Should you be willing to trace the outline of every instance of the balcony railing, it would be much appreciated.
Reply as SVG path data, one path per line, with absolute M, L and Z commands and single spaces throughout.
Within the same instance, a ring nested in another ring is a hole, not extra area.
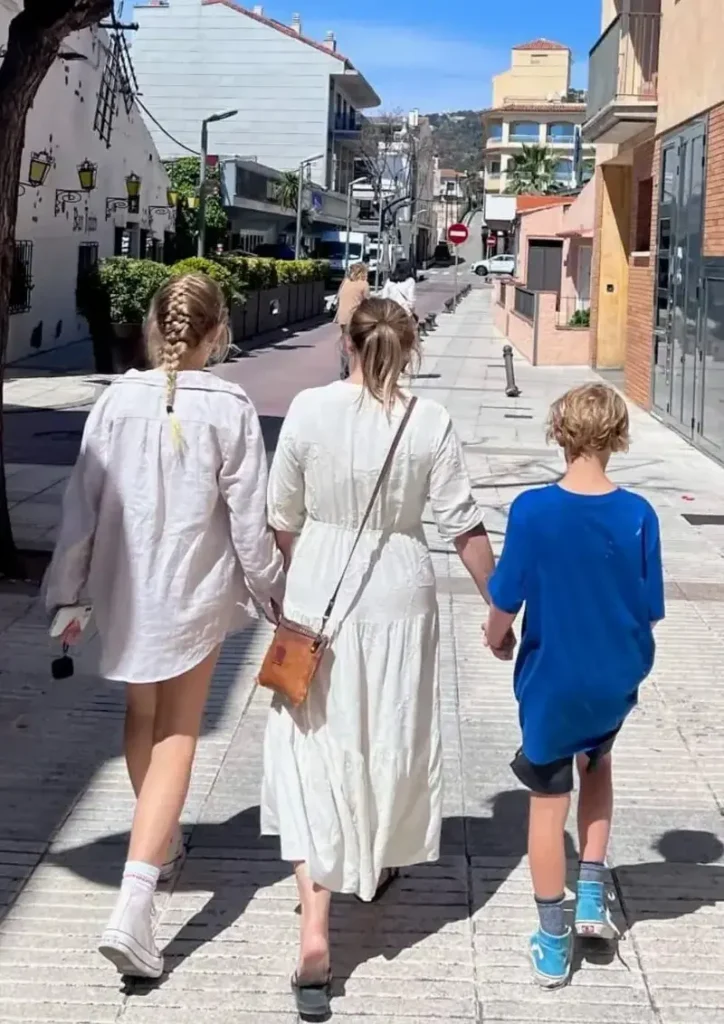
M 656 103 L 659 57 L 660 13 L 623 13 L 612 22 L 591 51 L 589 65 L 589 87 L 586 117 L 589 122 L 611 104 L 623 105 L 652 104 Z
M 535 292 L 516 285 L 514 297 L 514 309 L 516 313 L 528 321 L 533 322 L 535 318 L 535 310 L 536 296 Z

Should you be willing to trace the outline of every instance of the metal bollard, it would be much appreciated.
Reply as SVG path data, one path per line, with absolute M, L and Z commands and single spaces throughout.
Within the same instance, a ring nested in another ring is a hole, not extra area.
M 513 361 L 513 348 L 509 345 L 505 345 L 503 349 L 503 354 L 505 369 L 506 382 L 505 393 L 507 397 L 516 398 L 520 395 L 520 389 L 516 386 Z

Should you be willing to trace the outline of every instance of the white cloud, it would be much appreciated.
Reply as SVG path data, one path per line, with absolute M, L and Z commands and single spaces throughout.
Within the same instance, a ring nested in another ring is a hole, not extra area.
M 491 89 L 491 76 L 509 66 L 509 51 L 401 25 L 376 24 L 350 21 L 336 21 L 334 27 L 339 50 L 348 56 L 381 96 L 384 107 L 389 109 L 417 107 L 424 112 L 470 108 L 478 109 L 489 105 Z M 305 21 L 304 32 L 315 38 L 322 38 L 330 25 Z

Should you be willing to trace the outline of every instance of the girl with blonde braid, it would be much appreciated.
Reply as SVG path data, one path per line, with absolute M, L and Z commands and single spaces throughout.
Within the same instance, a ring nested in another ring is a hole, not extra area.
M 283 565 L 266 517 L 267 460 L 258 415 L 242 389 L 203 370 L 211 357 L 228 343 L 227 307 L 217 284 L 201 274 L 173 278 L 155 295 L 145 327 L 152 370 L 128 372 L 109 387 L 88 416 L 78 459 L 65 496 L 58 542 L 44 586 L 48 611 L 77 604 L 86 593 L 91 600 L 101 643 L 101 673 L 108 679 L 126 682 L 125 756 L 137 803 L 120 894 L 99 949 L 124 975 L 159 977 L 164 966 L 153 932 L 153 895 L 161 873 L 171 873 L 183 850 L 179 819 L 186 797 L 204 707 L 219 648 L 227 633 L 246 624 L 258 605 L 272 621 L 283 598 Z

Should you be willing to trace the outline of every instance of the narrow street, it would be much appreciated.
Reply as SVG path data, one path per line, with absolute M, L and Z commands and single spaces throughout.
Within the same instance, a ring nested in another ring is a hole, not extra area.
M 440 600 L 442 716 L 446 785 L 442 856 L 436 865 L 410 868 L 378 906 L 335 898 L 332 914 L 335 1017 L 388 1024 L 578 1024 L 588 1020 L 619 1024 L 724 1024 L 724 847 L 721 843 L 723 700 L 716 682 L 724 654 L 721 620 L 724 568 L 721 527 L 690 524 L 687 515 L 716 513 L 724 499 L 724 471 L 639 409 L 632 408 L 633 452 L 615 459 L 614 478 L 652 500 L 662 525 L 669 614 L 657 631 L 657 665 L 617 746 L 617 809 L 611 853 L 619 896 L 613 911 L 623 936 L 616 954 L 580 946 L 570 987 L 552 995 L 530 982 L 525 940 L 536 918 L 525 858 L 527 797 L 507 768 L 519 738 L 510 667 L 491 658 L 480 644 L 483 605 L 451 548 L 427 523 Z M 90 639 L 77 657 L 75 678 L 56 684 L 49 679 L 47 625 L 34 595 L 0 593 L 0 743 L 0 905 L 6 909 L 0 949 L 0 1021 L 88 1024 L 225 1024 L 296 1024 L 289 988 L 298 926 L 294 882 L 273 841 L 258 837 L 261 742 L 269 700 L 253 683 L 270 631 L 261 625 L 227 641 L 216 673 L 184 818 L 189 855 L 177 880 L 159 893 L 160 941 L 166 945 L 167 973 L 158 985 L 124 985 L 94 949 L 116 894 L 134 804 L 120 752 L 124 693 L 96 676 L 95 642 Z M 520 398 L 505 399 L 501 347 L 505 341 L 492 324 L 490 290 L 475 291 L 424 345 L 425 359 L 414 390 L 447 406 L 462 438 L 474 490 L 498 551 L 510 503 L 522 489 L 556 479 L 560 456 L 543 442 L 548 403 L 570 385 L 596 376 L 587 368 L 536 368 L 516 360 Z M 265 397 L 265 375 L 284 375 L 289 396 L 304 381 L 335 372 L 334 328 L 324 326 L 312 348 L 258 353 L 242 362 L 251 393 L 258 386 L 265 416 L 283 408 Z M 62 467 L 34 466 L 51 480 L 36 507 L 57 514 Z M 573 820 L 568 844 L 572 869 L 576 858 Z M 11 474 L 30 486 L 27 466 Z

